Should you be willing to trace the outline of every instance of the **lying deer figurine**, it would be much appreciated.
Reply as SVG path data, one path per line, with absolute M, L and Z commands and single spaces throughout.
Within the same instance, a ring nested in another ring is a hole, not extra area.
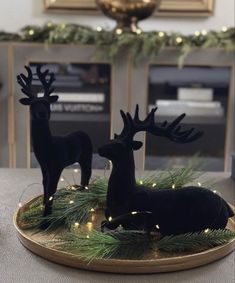
M 92 149 L 92 144 L 88 135 L 81 131 L 74 132 L 64 137 L 52 136 L 49 125 L 49 121 L 51 113 L 50 108 L 50 104 L 58 100 L 58 95 L 50 95 L 54 90 L 51 85 L 55 80 L 53 73 L 49 73 L 49 69 L 41 73 L 41 67 L 37 67 L 37 75 L 42 85 L 44 93 L 44 97 L 37 97 L 32 88 L 33 73 L 29 67 L 25 67 L 28 74 L 27 78 L 24 74 L 17 75 L 17 80 L 22 88 L 22 92 L 28 97 L 20 99 L 21 104 L 30 106 L 31 118 L 31 123 L 32 143 L 35 155 L 40 165 L 43 177 L 44 199 L 43 201 L 45 206 L 44 216 L 48 215 L 52 212 L 53 197 L 57 189 L 57 185 L 61 174 L 64 168 L 77 162 L 81 165 L 81 186 L 84 187 L 88 185 L 91 175 Z
M 142 142 L 133 140 L 136 133 L 145 131 L 156 136 L 166 137 L 172 141 L 180 143 L 187 143 L 196 140 L 202 136 L 202 132 L 194 132 L 193 128 L 182 132 L 180 123 L 186 115 L 181 115 L 170 124 L 166 121 L 159 126 L 156 125 L 154 119 L 157 108 L 153 109 L 144 121 L 139 120 L 139 109 L 137 104 L 134 118 L 128 113 L 120 112 L 124 123 L 123 129 L 120 135 L 115 135 L 115 138 L 99 149 L 99 154 L 107 158 L 112 161 L 113 167 L 108 185 L 106 218 L 110 221 L 105 221 L 102 228 L 114 229 L 120 225 L 127 229 L 145 229 L 149 231 L 153 231 L 157 229 L 162 235 L 173 235 L 191 232 L 201 231 L 205 229 L 221 229 L 225 228 L 229 217 L 233 216 L 233 212 L 226 202 L 218 195 L 205 188 L 193 187 L 178 188 L 154 189 L 136 184 L 134 158 L 133 151 L 141 148 Z

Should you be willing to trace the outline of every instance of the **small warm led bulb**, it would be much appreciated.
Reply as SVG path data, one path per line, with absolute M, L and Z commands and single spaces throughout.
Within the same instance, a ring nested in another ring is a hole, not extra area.
M 229 29 L 225 26 L 223 26 L 222 29 L 223 32 L 227 32 L 228 30 Z
M 78 171 L 78 169 L 74 169 L 74 172 L 77 173 Z
M 156 187 L 156 183 L 154 183 L 153 182 L 152 187 Z
M 90 237 L 91 236 L 87 235 L 86 238 L 89 239 Z
M 96 210 L 93 208 L 92 207 L 90 211 L 93 212 Z
M 52 201 L 53 200 L 53 196 L 50 196 L 49 199 L 49 201 Z
M 88 222 L 87 225 L 88 231 L 91 232 L 93 228 L 93 223 L 92 222 Z
M 99 32 L 103 31 L 102 30 L 102 27 L 99 26 L 95 29 Z
M 30 34 L 28 35 L 34 35 L 35 31 L 32 29 L 30 29 L 28 33 Z
M 198 37 L 199 35 L 200 37 L 200 31 L 195 31 L 194 35 Z
M 213 193 L 217 194 L 217 191 L 215 190 L 213 190 Z
M 88 190 L 89 189 L 88 186 L 85 186 L 85 189 Z
M 116 34 L 121 35 L 123 31 L 121 31 L 123 30 L 119 28 L 117 29 L 116 30 Z
M 198 181 L 198 186 L 201 187 L 203 185 L 199 182 Z
M 175 187 L 175 184 L 172 184 L 172 189 L 175 189 L 176 185 Z
M 77 227 L 79 227 L 79 223 L 77 222 L 75 222 L 74 226 Z
M 72 200 L 68 202 L 70 203 L 68 204 L 73 204 L 75 202 Z
M 206 234 L 209 232 L 209 228 L 208 228 L 204 230 L 204 234 L 205 232 Z
M 141 34 L 142 32 L 142 30 L 140 29 L 136 29 L 136 34 Z
M 207 35 L 207 31 L 206 30 L 202 30 L 201 33 L 203 36 Z
M 30 34 L 28 35 L 34 35 L 34 33 L 35 33 L 33 29 L 30 29 L 28 33 Z
M 180 44 L 180 42 L 181 44 L 183 40 L 182 37 L 177 37 L 176 39 L 176 43 Z
M 140 185 L 143 185 L 143 181 L 141 180 L 139 181 Z
M 62 176 L 60 179 L 61 182 L 64 182 L 64 178 Z
M 160 229 L 160 227 L 157 223 L 156 228 L 159 229 Z
M 135 215 L 139 212 L 136 211 L 131 212 L 132 215 Z
M 164 32 L 159 32 L 158 35 L 160 37 L 164 37 L 165 33 L 164 35 Z
M 110 216 L 108 219 L 108 221 L 112 221 L 112 217 Z
M 17 205 L 21 208 L 22 207 L 22 203 L 21 202 Z

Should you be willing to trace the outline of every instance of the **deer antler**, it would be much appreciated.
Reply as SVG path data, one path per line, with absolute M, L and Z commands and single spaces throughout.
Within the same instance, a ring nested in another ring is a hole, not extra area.
M 122 116 L 124 126 L 123 127 L 122 131 L 119 135 L 115 134 L 114 133 L 114 138 L 116 139 L 120 139 L 126 136 L 129 131 L 130 126 L 129 121 L 127 118 L 127 117 L 123 110 L 120 110 L 121 118 Z
M 159 127 L 155 123 L 155 114 L 157 107 L 152 109 L 148 115 L 145 120 L 141 121 L 139 118 L 139 107 L 137 104 L 136 107 L 134 118 L 131 117 L 130 113 L 125 114 L 121 112 L 124 124 L 124 128 L 120 135 L 116 135 L 116 138 L 123 139 L 125 142 L 132 141 L 134 136 L 138 132 L 145 131 L 154 135 L 159 136 L 164 136 L 175 142 L 180 143 L 186 143 L 191 142 L 200 138 L 204 134 L 201 132 L 197 132 L 193 134 L 194 128 L 188 129 L 190 130 L 181 131 L 181 125 L 179 125 L 186 115 L 183 114 L 176 118 L 173 122 L 169 123 L 165 120 Z
M 49 73 L 49 71 L 48 69 L 43 72 L 41 72 L 41 66 L 37 66 L 37 73 L 38 77 L 42 84 L 44 92 L 44 97 L 49 97 L 50 95 L 54 90 L 54 88 L 51 88 L 52 84 L 55 80 L 54 73 Z M 49 74 L 49 80 L 46 79 L 46 78 Z
M 28 77 L 27 77 L 23 74 L 17 75 L 17 81 L 20 85 L 23 88 L 21 89 L 24 94 L 30 98 L 33 98 L 34 96 L 32 88 L 32 84 L 33 76 L 31 69 L 27 66 L 25 66 L 25 68 L 28 74 Z

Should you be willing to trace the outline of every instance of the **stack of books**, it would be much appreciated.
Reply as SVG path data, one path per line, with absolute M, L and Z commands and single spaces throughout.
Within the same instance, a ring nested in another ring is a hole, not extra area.
M 103 93 L 64 93 L 60 92 L 55 94 L 59 96 L 59 99 L 57 103 L 53 104 L 51 104 L 51 108 L 52 112 L 63 113 L 104 113 L 105 111 L 105 94 Z
M 214 101 L 210 102 L 187 101 L 186 101 L 174 100 L 156 100 L 156 105 L 158 108 L 157 116 L 177 116 L 185 112 L 187 116 L 201 116 L 206 117 L 210 116 L 223 117 L 224 115 L 224 110 L 222 107 L 221 102 Z
M 178 116 L 185 112 L 188 117 L 224 117 L 224 109 L 221 102 L 213 100 L 213 89 L 209 88 L 187 88 L 179 87 L 177 94 L 177 99 L 158 99 L 155 101 L 155 105 L 150 105 L 150 108 L 157 106 L 158 107 L 157 116 Z

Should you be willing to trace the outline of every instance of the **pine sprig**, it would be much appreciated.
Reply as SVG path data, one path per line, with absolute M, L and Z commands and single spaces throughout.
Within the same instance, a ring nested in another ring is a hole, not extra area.
M 45 217 L 42 216 L 43 208 L 42 202 L 42 198 L 35 203 L 30 205 L 29 209 L 22 213 L 20 217 L 21 222 L 23 223 L 22 228 L 29 229 L 40 229 L 42 222 L 47 222 L 48 226 L 46 232 L 56 231 L 62 228 L 67 227 L 69 230 L 75 222 L 83 223 L 87 220 L 90 215 L 92 209 L 100 209 L 104 208 L 105 203 L 106 199 L 107 189 L 107 178 L 98 178 L 93 180 L 89 186 L 88 190 L 84 190 L 82 191 L 78 190 L 74 187 L 68 187 L 60 190 L 59 189 L 54 198 L 54 203 L 53 207 L 52 214 Z
M 149 239 L 149 236 L 145 233 L 140 232 L 136 231 L 114 232 L 103 233 L 96 230 L 94 230 L 88 234 L 82 233 L 68 233 L 61 237 L 56 240 L 52 243 L 55 247 L 75 253 L 80 257 L 84 259 L 89 262 L 97 258 L 104 259 L 111 258 L 134 259 L 138 259 L 142 257 L 146 252 L 151 250 L 152 243 Z
M 157 173 L 155 172 L 152 174 L 143 178 L 138 178 L 138 183 L 143 183 L 143 185 L 157 189 L 174 188 L 179 188 L 184 186 L 192 182 L 202 175 L 203 173 L 201 170 L 203 166 L 202 162 L 198 159 L 198 155 L 195 155 L 185 167 L 179 168 L 174 168 L 170 170 Z
M 170 253 L 191 252 L 198 252 L 210 248 L 226 244 L 235 239 L 235 232 L 228 230 L 211 230 L 207 232 L 191 233 L 174 236 L 166 236 L 159 240 L 157 240 L 152 236 L 144 232 L 138 231 L 124 230 L 104 233 L 94 230 L 87 235 L 81 231 L 78 233 L 68 233 L 59 238 L 49 243 L 51 245 L 56 248 L 73 253 L 89 262 L 97 258 L 104 259 L 110 258 L 129 259 L 139 259 L 144 257 L 149 252 L 158 251 Z
M 199 233 L 190 233 L 173 236 L 166 236 L 157 242 L 155 245 L 157 249 L 166 252 L 182 252 L 196 250 L 200 249 L 205 250 L 205 249 L 214 247 L 226 244 L 230 241 L 235 239 L 235 232 L 228 230 L 206 230 Z

